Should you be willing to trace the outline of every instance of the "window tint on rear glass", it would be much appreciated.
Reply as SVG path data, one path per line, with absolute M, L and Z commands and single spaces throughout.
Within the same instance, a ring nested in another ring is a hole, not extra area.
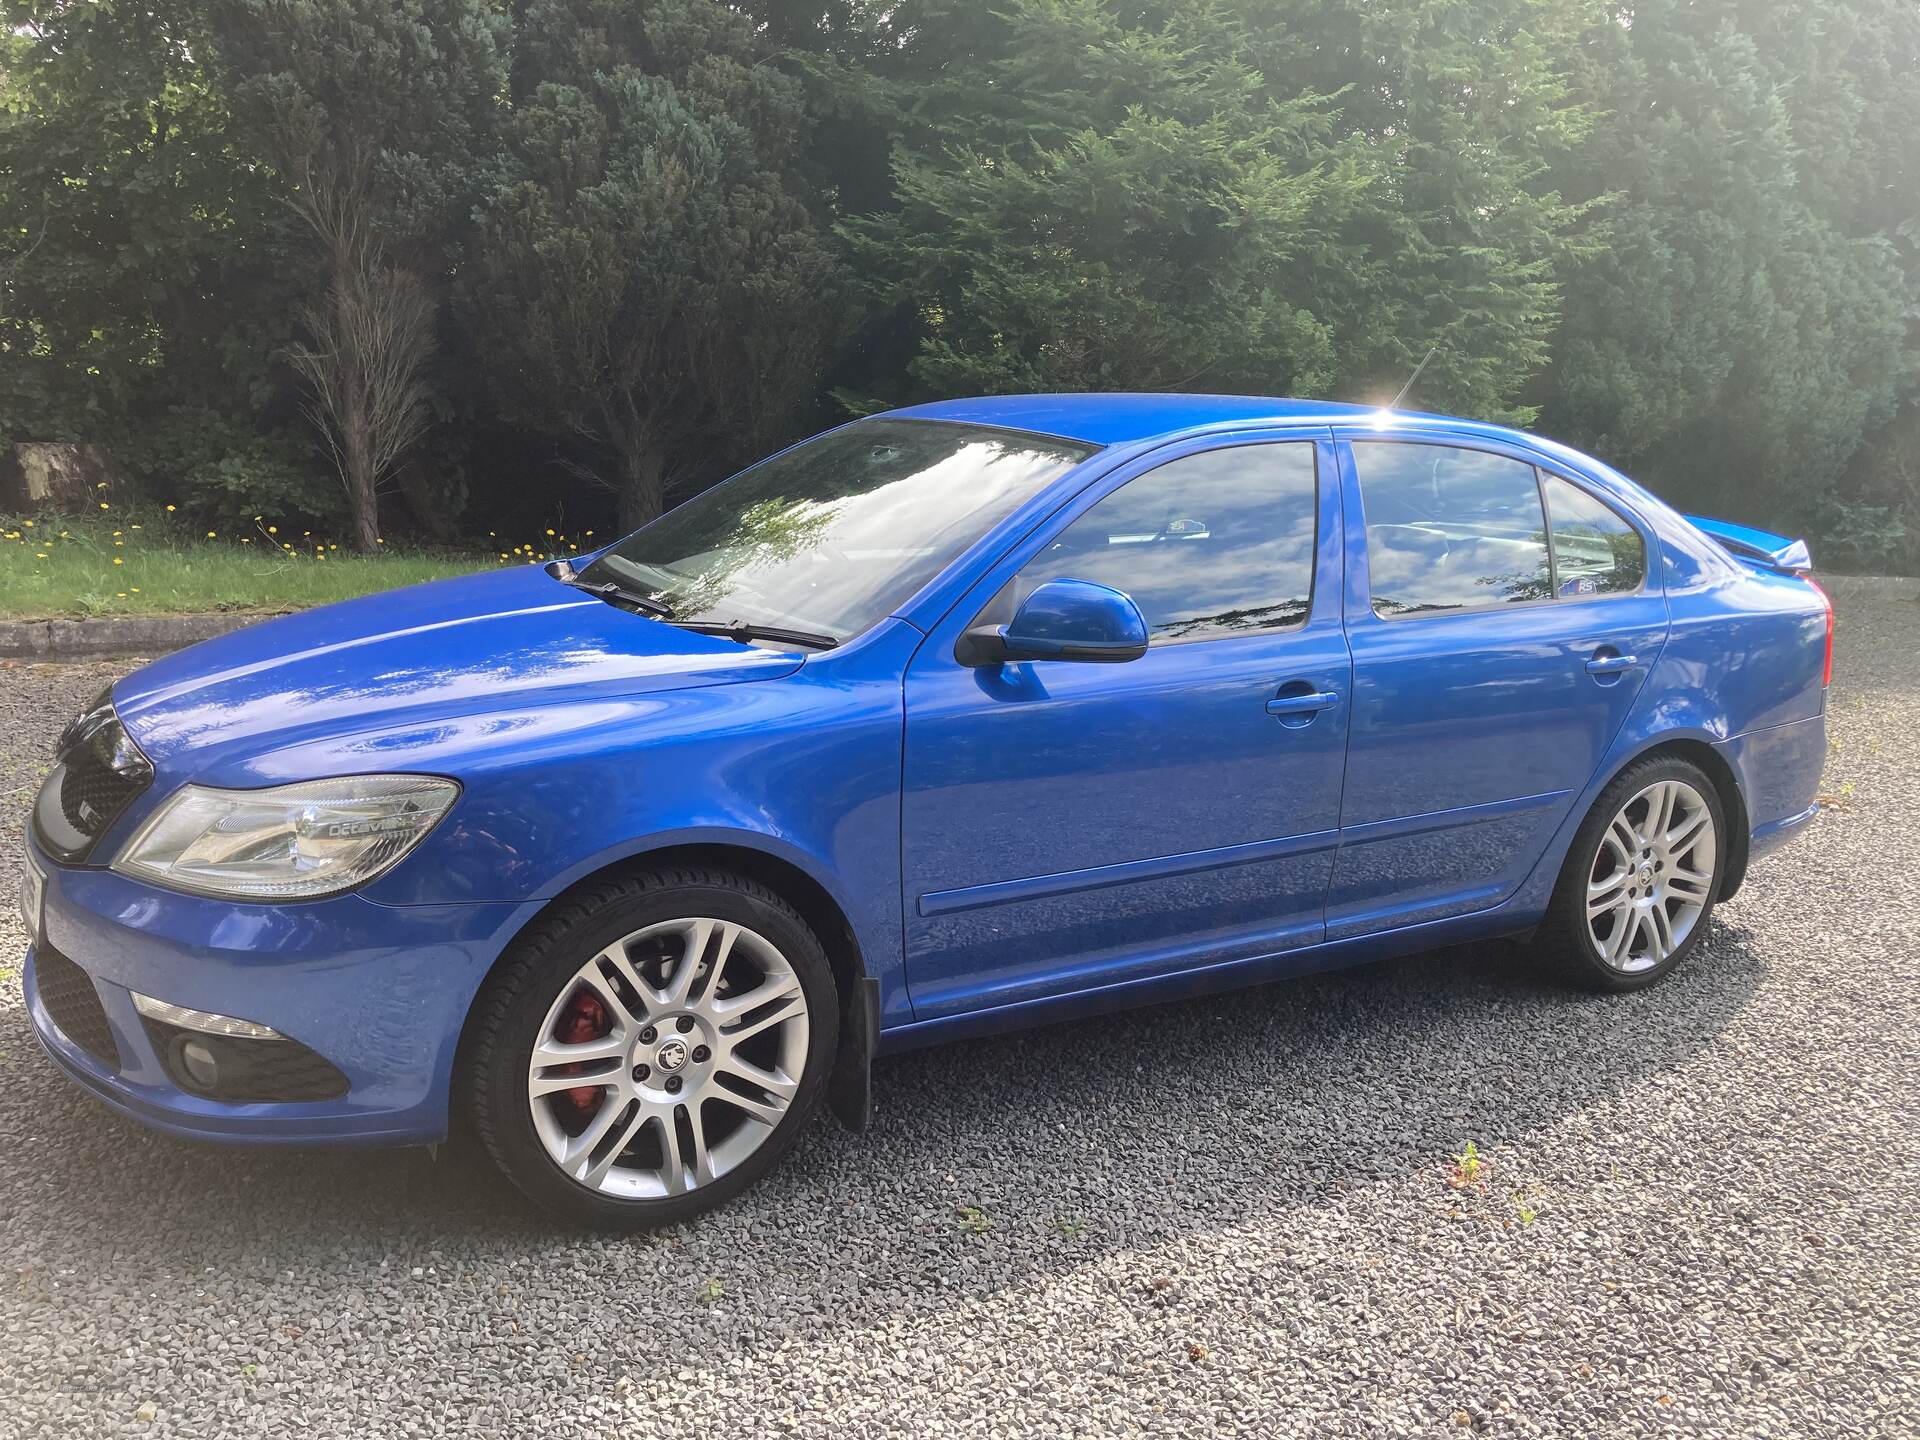
M 1274 443 L 1238 446 L 1181 457 L 1134 479 L 1078 517 L 1019 574 L 1014 600 L 1016 604 L 1040 584 L 1059 577 L 1089 580 L 1125 591 L 1142 610 L 1153 644 L 1293 627 L 1305 622 L 1310 608 L 1316 529 L 1316 458 L 1312 443 Z
M 1558 595 L 1565 598 L 1632 592 L 1639 588 L 1646 575 L 1646 555 L 1640 534 L 1608 506 L 1566 480 L 1542 474 L 1550 523 Z
M 1357 442 L 1352 446 L 1365 512 L 1373 608 L 1378 615 L 1392 617 L 1550 599 L 1552 576 L 1539 489 L 1532 465 L 1490 453 L 1447 446 L 1394 442 Z

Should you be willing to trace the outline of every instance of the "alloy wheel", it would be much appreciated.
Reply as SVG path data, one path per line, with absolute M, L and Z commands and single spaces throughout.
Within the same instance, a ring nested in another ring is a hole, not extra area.
M 573 1181 L 619 1199 L 671 1197 L 705 1186 L 739 1166 L 773 1135 L 798 1093 L 811 1038 L 805 996 L 793 966 L 772 942 L 744 925 L 712 918 L 684 918 L 647 926 L 600 950 L 562 987 L 540 1026 L 528 1063 L 526 1094 L 534 1131 L 552 1162 Z
M 1625 975 L 1659 967 L 1685 943 L 1707 909 L 1716 870 L 1717 838 L 1712 811 L 1704 795 L 1685 781 L 1669 779 L 1655 782 L 1632 796 L 1612 818 L 1601 838 L 1587 883 L 1586 912 L 1589 937 L 1602 962 Z

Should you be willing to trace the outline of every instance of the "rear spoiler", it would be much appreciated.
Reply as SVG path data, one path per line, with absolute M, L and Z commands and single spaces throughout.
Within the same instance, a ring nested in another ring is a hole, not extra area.
M 1730 522 L 1690 515 L 1685 517 L 1690 523 L 1717 542 L 1720 546 L 1738 558 L 1781 573 L 1809 575 L 1813 568 L 1809 547 L 1805 541 Z

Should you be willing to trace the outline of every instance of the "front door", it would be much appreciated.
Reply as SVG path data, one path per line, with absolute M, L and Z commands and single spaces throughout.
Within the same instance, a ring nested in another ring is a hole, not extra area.
M 1351 668 L 1341 627 L 1339 491 L 1331 444 L 1291 433 L 1171 446 L 1098 482 L 993 569 L 920 648 L 906 675 L 903 839 L 908 979 L 916 1016 L 922 1019 L 1059 995 L 1316 942 L 1337 838 Z M 955 659 L 955 640 L 972 623 L 1005 621 L 1036 584 L 1068 576 L 1121 588 L 1139 605 L 1152 635 L 1147 655 L 1130 663 L 1023 662 L 973 669 Z
M 1343 449 L 1349 522 L 1347 619 L 1354 664 L 1354 696 L 1340 850 L 1326 908 L 1327 937 L 1340 939 L 1491 908 L 1519 885 L 1611 746 L 1664 642 L 1668 626 L 1664 592 L 1649 572 L 1650 539 L 1638 525 L 1573 481 L 1537 466 L 1527 453 L 1508 447 L 1471 448 L 1397 431 L 1391 437 L 1354 434 Z

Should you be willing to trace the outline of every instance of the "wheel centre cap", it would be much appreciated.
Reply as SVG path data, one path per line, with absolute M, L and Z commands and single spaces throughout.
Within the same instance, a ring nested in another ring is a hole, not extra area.
M 689 1048 L 684 1040 L 676 1037 L 669 1039 L 658 1048 L 655 1058 L 655 1062 L 660 1070 L 667 1072 L 677 1071 L 685 1065 L 689 1056 Z

